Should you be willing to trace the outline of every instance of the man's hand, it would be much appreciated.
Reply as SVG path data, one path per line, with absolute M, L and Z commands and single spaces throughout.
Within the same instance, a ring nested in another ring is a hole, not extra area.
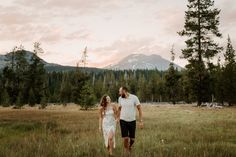
M 141 129 L 145 128 L 144 127 L 143 121 L 139 121 L 139 128 Z

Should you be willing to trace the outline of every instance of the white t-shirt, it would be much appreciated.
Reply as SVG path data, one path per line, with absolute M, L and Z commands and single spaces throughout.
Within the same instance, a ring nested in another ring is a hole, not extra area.
M 125 98 L 119 97 L 118 102 L 121 107 L 120 119 L 128 122 L 135 121 L 136 119 L 136 106 L 139 105 L 140 105 L 140 101 L 139 101 L 138 97 L 132 94 L 129 94 L 128 98 Z

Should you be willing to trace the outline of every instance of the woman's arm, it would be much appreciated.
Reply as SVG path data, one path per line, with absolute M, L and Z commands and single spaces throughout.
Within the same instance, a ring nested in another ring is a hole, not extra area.
M 102 131 L 102 125 L 103 116 L 102 112 L 103 114 L 103 110 L 102 107 L 99 111 L 99 131 Z
M 115 104 L 113 104 L 113 108 L 114 114 L 116 121 L 118 118 L 118 112 L 117 108 Z

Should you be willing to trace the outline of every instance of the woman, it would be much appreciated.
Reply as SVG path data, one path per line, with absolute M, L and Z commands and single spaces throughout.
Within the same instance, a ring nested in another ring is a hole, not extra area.
M 99 131 L 102 132 L 103 132 L 104 139 L 105 141 L 105 145 L 108 150 L 109 155 L 112 155 L 113 150 L 115 147 L 115 139 L 116 121 L 117 110 L 116 106 L 111 103 L 111 100 L 109 96 L 106 95 L 102 97 L 100 105 L 101 105 L 101 107 L 99 111 Z

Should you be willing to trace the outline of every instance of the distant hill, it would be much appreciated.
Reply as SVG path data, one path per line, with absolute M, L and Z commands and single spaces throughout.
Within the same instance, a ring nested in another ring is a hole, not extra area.
M 156 54 L 151 55 L 137 54 L 132 54 L 119 61 L 117 64 L 104 67 L 105 69 L 120 70 L 132 70 L 145 69 L 150 70 L 157 69 L 161 71 L 164 71 L 168 69 L 169 67 L 170 61 L 167 60 L 163 58 L 159 55 L 154 55 Z M 180 66 L 175 64 L 173 65 L 179 70 L 184 69 Z
M 71 71 L 76 69 L 76 67 L 74 66 L 65 66 L 53 63 L 49 63 L 39 57 L 41 59 L 45 66 L 45 69 L 49 72 L 53 72 L 53 71 L 57 72 L 66 71 Z M 7 55 L 11 55 L 9 54 L 11 53 L 7 53 L 6 55 L 0 55 L 0 70 L 4 68 L 7 64 Z M 30 60 L 33 54 L 33 52 L 27 51 L 25 51 L 26 55 L 25 55 L 28 62 L 30 62 Z M 86 68 L 86 71 L 91 72 L 96 72 L 101 70 L 103 69 L 93 68 Z

